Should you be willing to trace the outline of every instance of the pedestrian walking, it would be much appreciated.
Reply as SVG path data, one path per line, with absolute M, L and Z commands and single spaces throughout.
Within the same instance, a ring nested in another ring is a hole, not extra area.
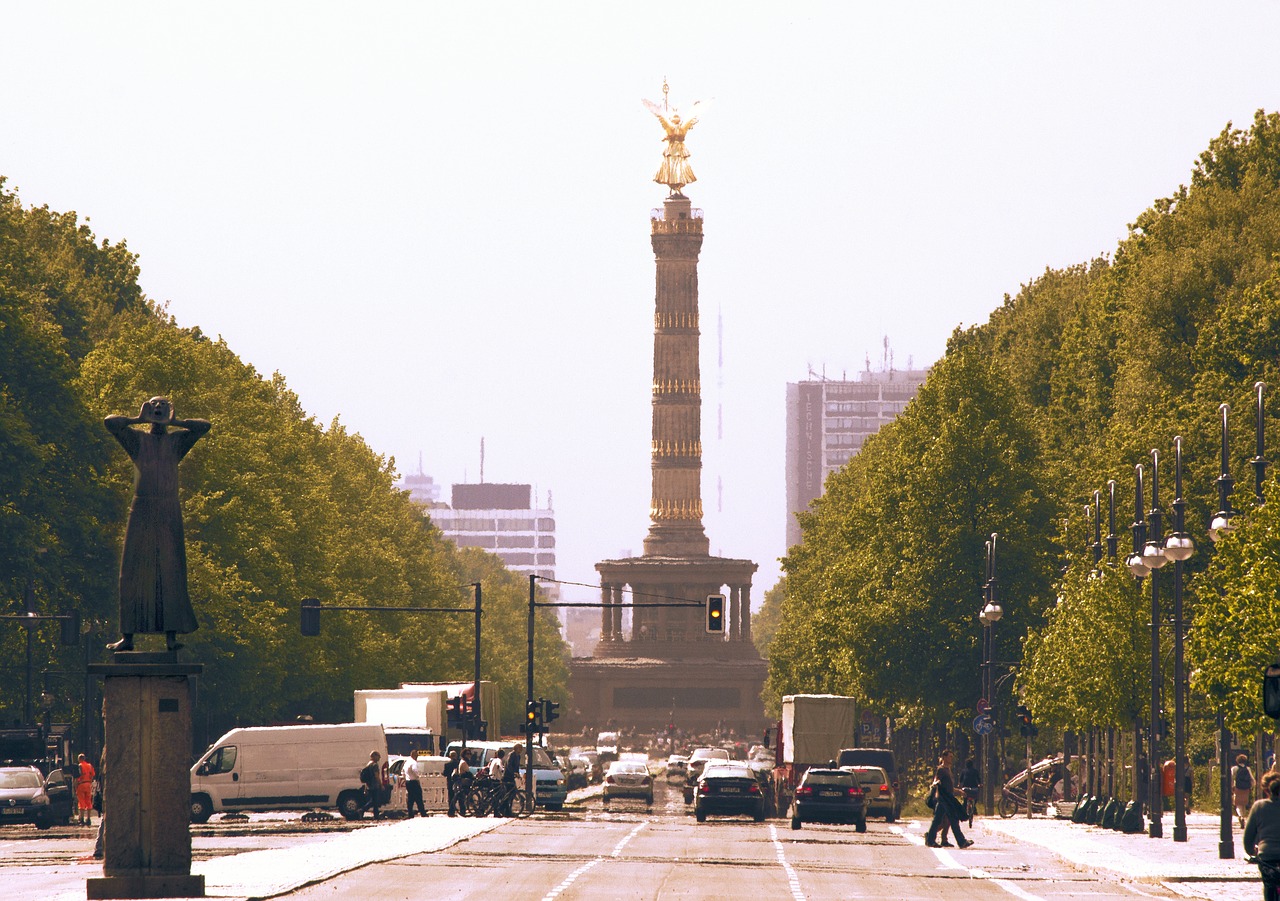
M 971 828 L 973 824 L 973 817 L 982 782 L 981 774 L 973 757 L 966 759 L 965 769 L 961 777 L 961 788 L 964 795 L 968 823 Z
M 1276 891 L 1280 889 L 1280 774 L 1268 772 L 1262 782 L 1264 797 L 1252 805 L 1247 817 L 1243 834 L 1243 846 L 1247 855 L 1258 864 L 1263 884 L 1263 901 L 1274 901 Z
M 85 755 L 82 753 L 78 755 L 78 771 L 76 779 L 76 795 L 78 810 L 78 820 L 80 825 L 92 825 L 93 792 L 93 786 L 96 775 L 93 765 L 87 760 Z
M 427 816 L 425 808 L 419 768 L 416 759 L 411 756 L 406 761 L 402 772 L 405 781 L 407 813 L 411 819 L 414 815 L 414 806 L 416 805 L 421 816 Z
M 973 842 L 965 838 L 959 824 L 964 815 L 963 804 L 956 798 L 951 770 L 953 755 L 950 749 L 944 749 L 940 756 L 939 764 L 935 772 L 934 785 L 936 800 L 933 819 L 925 837 L 925 845 L 931 847 L 940 847 L 937 839 L 940 832 L 949 821 L 951 831 L 959 848 L 963 849 L 971 846 Z
M 442 773 L 445 779 L 448 802 L 448 816 L 453 817 L 457 814 L 457 795 L 456 776 L 460 763 L 459 753 L 456 749 L 448 751 L 448 759 L 444 765 Z
M 369 762 L 361 769 L 359 777 L 365 792 L 366 798 L 362 810 L 372 808 L 375 820 L 381 818 L 380 808 L 382 791 L 382 781 L 379 763 L 381 756 L 377 750 L 370 752 Z
M 1254 786 L 1254 776 L 1247 764 L 1247 755 L 1240 753 L 1236 759 L 1236 766 L 1232 768 L 1231 773 L 1234 807 L 1242 827 L 1251 805 L 1252 793 Z

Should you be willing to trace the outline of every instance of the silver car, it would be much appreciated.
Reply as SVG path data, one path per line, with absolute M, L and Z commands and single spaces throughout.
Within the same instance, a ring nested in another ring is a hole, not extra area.
M 654 801 L 653 780 L 644 763 L 632 761 L 615 761 L 610 764 L 603 781 L 603 803 L 606 807 L 613 798 L 628 798 L 644 800 L 648 806 L 652 806 Z
M 896 796 L 891 782 L 885 770 L 877 766 L 857 766 L 843 766 L 841 769 L 853 773 L 863 791 L 865 808 L 867 815 L 884 816 L 887 822 L 895 822 L 897 809 Z

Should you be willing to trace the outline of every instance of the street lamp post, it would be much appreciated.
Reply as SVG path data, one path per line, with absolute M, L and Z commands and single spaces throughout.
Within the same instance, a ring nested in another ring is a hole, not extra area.
M 1126 566 L 1138 581 L 1152 575 L 1151 670 L 1151 683 L 1150 716 L 1148 734 L 1148 782 L 1147 803 L 1149 814 L 1149 836 L 1155 839 L 1162 836 L 1160 791 L 1158 773 L 1158 755 L 1157 736 L 1159 727 L 1160 701 L 1159 610 L 1153 569 L 1144 555 L 1147 544 L 1147 526 L 1143 513 L 1144 491 L 1143 465 L 1135 465 L 1135 517 L 1132 524 L 1133 552 L 1126 560 Z M 1156 567 L 1163 564 L 1162 554 Z
M 1183 563 L 1195 553 L 1194 541 L 1185 530 L 1185 502 L 1182 495 L 1182 438 L 1177 435 L 1174 439 L 1175 455 L 1175 498 L 1171 505 L 1174 515 L 1174 530 L 1165 543 L 1164 554 L 1174 562 L 1173 598 L 1175 723 L 1174 730 L 1175 792 L 1173 841 L 1187 842 L 1185 777 L 1186 770 L 1185 749 L 1185 701 L 1186 689 L 1183 632 Z
M 999 724 L 997 692 L 998 688 L 994 674 L 995 660 L 995 628 L 1004 613 L 999 603 L 998 584 L 996 573 L 996 561 L 998 534 L 993 532 L 986 544 L 986 581 L 984 585 L 984 597 L 986 602 L 980 614 L 980 619 L 984 623 L 985 641 L 985 695 L 990 704 L 994 720 Z M 987 771 L 984 780 L 984 807 L 988 816 L 993 815 L 995 802 L 994 785 L 998 769 L 996 736 L 994 730 L 987 735 L 984 757 L 984 766 Z
M 1256 455 L 1250 462 L 1255 471 L 1255 502 L 1258 507 L 1264 504 L 1263 483 L 1266 469 L 1268 464 L 1264 456 L 1264 416 L 1263 393 L 1266 386 L 1264 382 L 1258 381 L 1254 386 L 1256 394 Z
M 1219 735 L 1219 752 L 1220 826 L 1219 859 L 1234 859 L 1234 846 L 1232 820 L 1232 798 L 1230 774 L 1230 733 L 1226 728 L 1224 711 L 1220 705 L 1216 715 Z M 1209 528 L 1209 536 L 1215 543 L 1233 529 L 1230 495 L 1234 481 L 1230 474 L 1228 435 L 1228 404 L 1224 403 L 1218 408 L 1221 415 L 1221 447 L 1220 474 L 1216 482 L 1218 490 L 1219 508 L 1212 518 Z
M 1163 837 L 1162 768 L 1159 761 L 1158 736 L 1161 730 L 1162 696 L 1163 681 L 1160 666 L 1160 624 L 1161 610 L 1159 600 L 1157 571 L 1167 563 L 1162 541 L 1162 513 L 1159 503 L 1159 451 L 1152 448 L 1151 491 L 1152 505 L 1147 515 L 1146 541 L 1141 552 L 1142 560 L 1150 573 L 1151 599 L 1152 706 L 1149 768 L 1151 775 L 1153 805 L 1148 837 L 1156 838 Z

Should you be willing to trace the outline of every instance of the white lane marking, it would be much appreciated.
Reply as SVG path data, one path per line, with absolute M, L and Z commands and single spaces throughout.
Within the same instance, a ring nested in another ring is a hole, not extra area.
M 998 886 L 1007 892 L 1024 901 L 1044 901 L 1041 897 L 1030 893 L 1013 883 L 1007 880 L 997 879 L 989 879 L 992 883 Z
M 769 828 L 770 836 L 774 844 L 777 858 L 787 875 L 793 901 L 808 901 L 800 886 L 798 875 L 786 859 L 785 850 L 778 837 L 776 826 L 770 823 Z
M 994 878 L 984 870 L 978 867 L 966 867 L 959 864 L 947 849 L 933 848 L 933 852 L 944 868 L 966 870 L 971 878 L 987 880 L 1012 895 L 1024 901 L 1045 901 L 1040 896 L 1034 895 L 1009 880 Z M 890 826 L 890 830 L 913 844 L 924 846 L 924 841 L 923 837 L 908 833 L 901 826 Z
M 596 857 L 569 874 L 559 885 L 554 888 L 543 897 L 543 901 L 551 901 L 556 898 L 563 892 L 569 888 L 577 878 L 601 862 L 605 858 L 601 857 Z
M 543 901 L 552 901 L 571 886 L 579 877 L 606 859 L 604 856 L 598 856 L 570 873 L 566 878 L 543 897 Z M 610 858 L 618 858 L 626 844 L 648 823 L 646 821 L 640 823 L 626 836 L 617 843 L 610 853 Z
M 629 834 L 619 841 L 611 853 L 611 857 L 615 858 L 619 857 L 622 850 L 625 846 L 647 823 L 647 820 L 638 824 Z

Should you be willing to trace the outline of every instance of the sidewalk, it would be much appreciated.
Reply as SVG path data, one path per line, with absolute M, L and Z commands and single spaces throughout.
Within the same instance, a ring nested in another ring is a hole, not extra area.
M 270 898 L 369 864 L 444 849 L 509 822 L 501 818 L 470 818 L 436 815 L 387 822 L 374 827 L 298 841 L 285 847 L 244 852 L 193 862 L 192 873 L 206 876 L 206 897 L 229 899 L 257 899 Z M 51 901 L 83 901 L 86 892 L 81 881 L 76 891 L 57 894 Z
M 1073 864 L 1138 882 L 1158 883 L 1181 896 L 1219 901 L 1254 900 L 1262 894 L 1257 866 L 1245 863 L 1238 820 L 1231 825 L 1236 854 L 1233 859 L 1220 859 L 1218 853 L 1220 823 L 1218 815 L 1192 812 L 1187 815 L 1188 839 L 1185 843 L 1172 841 L 1173 817 L 1167 812 L 1163 820 L 1163 838 L 1153 839 L 1144 832 L 1132 835 L 1060 819 L 1015 817 L 1008 819 L 982 817 L 975 821 L 982 829 L 1046 848 Z

